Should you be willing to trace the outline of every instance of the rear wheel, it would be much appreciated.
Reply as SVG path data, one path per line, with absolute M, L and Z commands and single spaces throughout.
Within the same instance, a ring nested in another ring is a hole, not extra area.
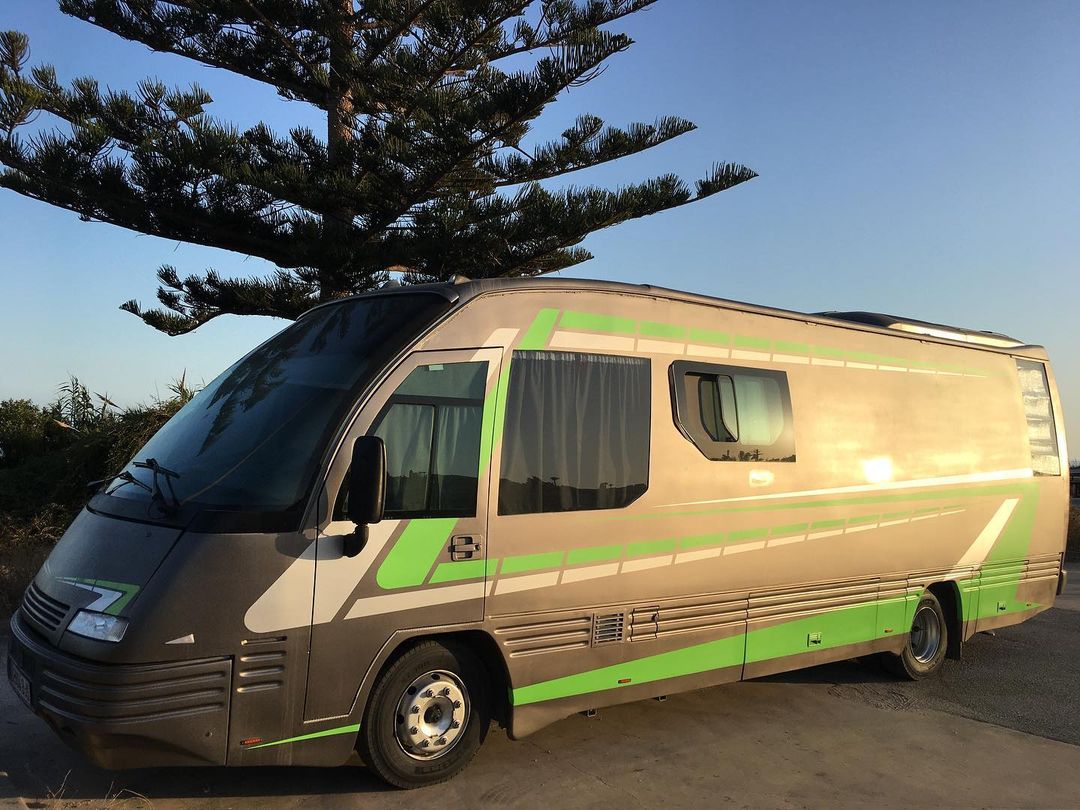
M 890 671 L 901 677 L 914 680 L 930 677 L 938 673 L 944 664 L 948 645 L 948 627 L 941 604 L 935 595 L 928 591 L 923 594 L 915 610 L 907 642 L 901 654 L 887 653 L 882 661 Z
M 420 644 L 402 654 L 380 676 L 372 690 L 359 733 L 358 745 L 362 758 L 386 781 L 400 788 L 416 788 L 445 781 L 460 772 L 476 753 L 486 735 L 491 719 L 488 680 L 483 666 L 467 648 L 457 644 L 428 641 Z

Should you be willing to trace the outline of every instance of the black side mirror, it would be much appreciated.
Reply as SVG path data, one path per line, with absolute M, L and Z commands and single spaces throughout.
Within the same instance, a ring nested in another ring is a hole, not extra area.
M 385 497 L 386 475 L 386 456 L 384 441 L 376 436 L 361 436 L 354 441 L 348 483 L 347 519 L 359 525 L 357 531 L 343 540 L 343 554 L 348 557 L 354 557 L 361 551 L 366 541 L 368 525 L 382 521 Z

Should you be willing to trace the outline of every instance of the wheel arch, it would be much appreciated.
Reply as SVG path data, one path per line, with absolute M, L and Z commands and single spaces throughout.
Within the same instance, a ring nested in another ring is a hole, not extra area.
M 947 638 L 946 657 L 955 660 L 960 660 L 962 651 L 963 614 L 962 607 L 962 599 L 959 588 L 955 581 L 949 580 L 932 583 L 925 589 L 936 597 L 941 605 L 947 624 Z
M 510 679 L 506 664 L 495 639 L 487 632 L 479 628 L 435 630 L 426 628 L 410 631 L 402 631 L 390 637 L 372 662 L 358 689 L 351 714 L 362 717 L 370 698 L 373 686 L 381 675 L 402 655 L 412 648 L 429 641 L 459 645 L 469 650 L 483 665 L 488 676 L 491 689 L 493 717 L 506 729 L 509 723 L 510 701 Z

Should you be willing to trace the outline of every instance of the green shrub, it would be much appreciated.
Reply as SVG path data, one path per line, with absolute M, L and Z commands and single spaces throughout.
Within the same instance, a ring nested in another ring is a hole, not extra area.
M 80 381 L 74 377 L 61 387 L 59 398 L 47 408 L 39 408 L 27 400 L 0 401 L 0 442 L 5 458 L 0 463 L 0 616 L 5 616 L 17 606 L 23 590 L 48 553 L 89 498 L 88 482 L 114 476 L 170 417 L 194 394 L 182 378 L 170 386 L 171 396 L 145 405 L 120 409 L 105 396 L 95 395 L 100 405 Z

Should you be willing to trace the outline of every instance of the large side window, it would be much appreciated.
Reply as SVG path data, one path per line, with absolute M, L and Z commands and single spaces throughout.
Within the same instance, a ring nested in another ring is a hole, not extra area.
M 1061 475 L 1057 439 L 1052 406 L 1044 364 L 1039 362 L 1017 359 L 1016 363 L 1023 400 L 1030 450 L 1032 470 L 1037 475 Z
M 786 372 L 679 361 L 670 367 L 675 421 L 680 430 L 708 459 L 722 461 L 795 461 L 795 446 L 792 411 Z
M 372 433 L 382 438 L 386 447 L 388 476 L 384 514 L 390 518 L 445 517 L 468 517 L 475 516 L 480 442 L 487 363 L 480 361 L 419 366 L 410 373 L 393 394 L 373 424 Z
M 651 394 L 649 359 L 568 352 L 514 351 L 512 359 L 507 395 L 498 504 L 499 515 L 622 508 L 641 496 L 648 487 Z

